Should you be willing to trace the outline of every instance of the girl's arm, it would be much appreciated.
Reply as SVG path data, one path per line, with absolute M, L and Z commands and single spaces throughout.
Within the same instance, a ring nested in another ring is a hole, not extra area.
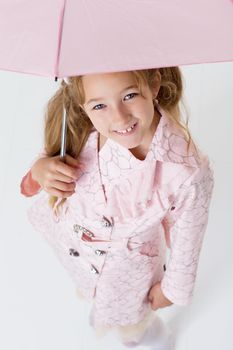
M 170 246 L 170 254 L 168 264 L 161 283 L 161 289 L 166 298 L 175 304 L 180 305 L 184 305 L 189 304 L 192 298 L 201 247 L 208 220 L 208 212 L 214 184 L 213 170 L 210 168 L 208 158 L 194 173 L 181 187 L 178 195 L 163 223 Z

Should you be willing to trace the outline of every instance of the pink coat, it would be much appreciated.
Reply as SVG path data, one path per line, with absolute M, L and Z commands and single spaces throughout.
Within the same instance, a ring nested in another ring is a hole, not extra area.
M 128 325 L 137 323 L 144 318 L 150 308 L 147 296 L 152 285 L 160 280 L 163 294 L 175 304 L 184 305 L 189 304 L 192 298 L 199 256 L 208 219 L 208 212 L 214 183 L 212 170 L 207 156 L 196 152 L 193 145 L 188 155 L 185 151 L 186 142 L 181 131 L 169 118 L 168 114 L 160 106 L 159 110 L 162 115 L 145 160 L 139 160 L 127 149 L 109 138 L 98 154 L 98 133 L 94 128 L 80 155 L 80 162 L 85 165 L 79 172 L 75 193 L 66 200 L 61 216 L 57 218 L 48 205 L 48 193 L 43 191 L 29 209 L 28 216 L 31 223 L 45 238 L 73 279 L 78 289 L 85 298 L 94 302 L 90 318 L 91 324 L 96 327 L 101 326 Z M 24 176 L 21 186 L 21 192 L 26 195 L 25 186 L 27 176 Z M 170 248 L 169 260 L 166 260 L 166 247 Z

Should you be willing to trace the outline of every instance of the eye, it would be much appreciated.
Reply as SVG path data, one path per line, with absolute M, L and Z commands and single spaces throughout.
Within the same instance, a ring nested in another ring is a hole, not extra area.
M 99 104 L 95 106 L 94 105 L 93 110 L 100 110 L 104 108 L 96 108 L 100 106 L 105 106 L 103 104 Z M 133 96 L 133 97 L 139 94 L 137 93 L 131 93 L 125 96 L 125 97 L 129 96 Z M 130 98 L 126 100 L 132 99 Z
M 127 95 L 124 97 L 131 96 L 133 95 L 134 96 L 139 94 L 137 93 L 131 93 Z M 131 99 L 131 98 L 130 97 L 130 99 Z
M 98 109 L 100 108 L 95 109 L 97 108 L 95 107 L 102 106 L 103 106 L 103 104 L 99 104 L 95 106 L 94 105 L 93 110 L 99 110 L 103 108 Z

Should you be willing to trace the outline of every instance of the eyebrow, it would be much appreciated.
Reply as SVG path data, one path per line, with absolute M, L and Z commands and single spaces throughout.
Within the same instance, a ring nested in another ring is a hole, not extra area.
M 85 104 L 87 105 L 91 103 L 92 102 L 96 102 L 104 99 L 102 96 L 102 98 L 100 97 L 98 98 L 91 99 Z M 131 85 L 123 89 L 120 93 L 121 93 L 132 88 L 138 88 L 138 86 L 134 84 L 135 85 Z

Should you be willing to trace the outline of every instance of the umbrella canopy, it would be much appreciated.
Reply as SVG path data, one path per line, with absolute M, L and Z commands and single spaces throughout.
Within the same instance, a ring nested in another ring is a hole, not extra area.
M 45 76 L 60 77 L 79 75 L 91 73 L 99 73 L 192 64 L 231 61 L 233 60 L 233 2 L 229 0 L 102 0 L 95 1 L 88 0 L 0 0 L 0 69 L 27 73 Z

